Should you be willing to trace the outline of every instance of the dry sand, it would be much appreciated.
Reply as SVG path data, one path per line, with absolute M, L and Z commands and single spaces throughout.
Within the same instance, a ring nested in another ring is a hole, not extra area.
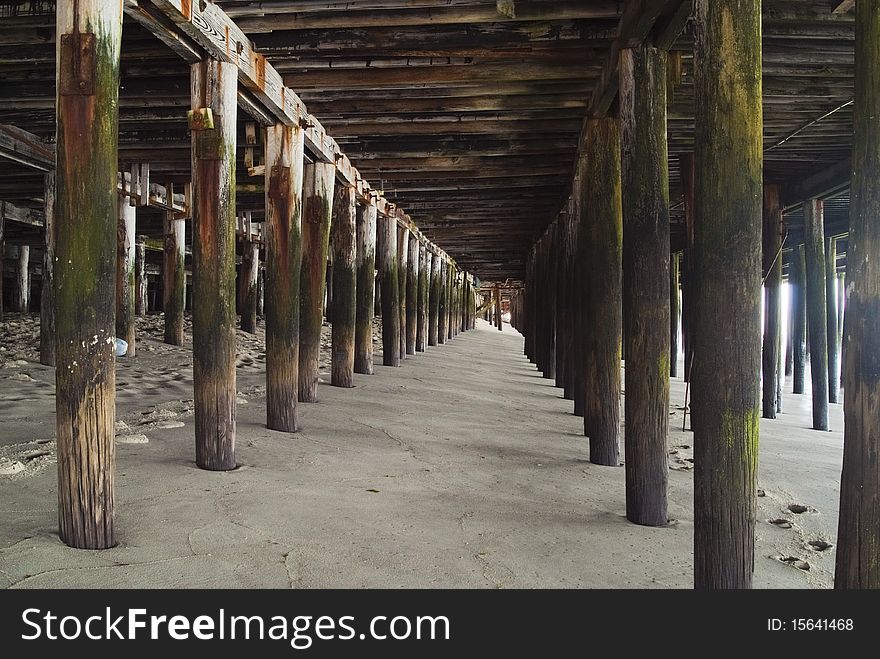
M 265 429 L 263 335 L 239 334 L 237 456 L 242 468 L 226 473 L 205 472 L 194 467 L 191 350 L 162 344 L 161 315 L 139 319 L 137 357 L 118 359 L 117 548 L 99 552 L 68 549 L 57 537 L 54 431 L 54 370 L 36 363 L 38 317 L 9 315 L 0 331 L 0 587 L 692 587 L 692 433 L 681 431 L 684 382 L 673 379 L 670 418 L 670 526 L 658 529 L 633 526 L 624 519 L 624 469 L 590 465 L 580 420 L 570 414 L 570 403 L 522 357 L 522 337 L 507 326 L 502 334 L 479 320 L 478 329 L 405 361 L 400 369 L 382 367 L 379 352 L 375 376 L 356 375 L 354 390 L 321 385 L 318 404 L 302 405 L 302 432 L 291 436 Z M 842 407 L 831 405 L 832 433 L 809 431 L 809 399 L 786 394 L 783 415 L 776 421 L 762 421 L 755 584 L 759 587 L 829 587 L 832 581 L 842 440 Z M 322 358 L 322 382 L 329 381 L 327 345 Z

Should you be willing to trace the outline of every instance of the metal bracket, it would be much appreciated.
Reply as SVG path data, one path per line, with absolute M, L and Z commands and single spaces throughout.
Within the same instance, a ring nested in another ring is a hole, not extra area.
M 269 198 L 277 200 L 285 200 L 288 196 L 290 177 L 290 167 L 275 165 L 271 167 L 271 172 L 269 180 Z
M 96 62 L 96 40 L 94 33 L 75 33 L 61 35 L 59 90 L 61 95 L 73 95 L 90 96 L 95 94 Z

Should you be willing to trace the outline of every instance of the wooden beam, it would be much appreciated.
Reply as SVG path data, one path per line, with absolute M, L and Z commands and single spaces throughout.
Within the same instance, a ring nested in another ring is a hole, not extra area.
M 10 202 L 0 201 L 0 215 L 4 221 L 8 221 L 15 222 L 36 227 L 43 227 L 45 222 L 43 211 L 38 209 L 24 208 L 15 205 Z
M 52 147 L 44 143 L 40 138 L 14 126 L 6 124 L 0 124 L 0 158 L 16 162 L 30 168 L 42 171 L 52 171 L 55 166 L 55 155 Z
M 832 9 L 832 14 L 843 14 L 849 12 L 854 9 L 857 0 L 841 0 L 837 6 Z

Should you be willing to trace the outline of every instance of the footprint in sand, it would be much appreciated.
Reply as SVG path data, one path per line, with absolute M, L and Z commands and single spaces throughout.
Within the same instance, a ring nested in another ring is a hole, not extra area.
M 793 556 L 778 556 L 777 560 L 791 566 L 803 571 L 809 571 L 811 568 L 810 564 L 806 561 L 797 557 Z
M 801 504 L 793 503 L 788 506 L 788 510 L 796 514 L 802 514 L 808 512 L 818 512 L 815 508 Z
M 809 547 L 815 551 L 822 552 L 828 550 L 834 545 L 822 539 L 815 539 L 808 542 Z
M 782 518 L 772 519 L 768 520 L 768 523 L 783 529 L 791 529 L 793 525 L 789 520 Z

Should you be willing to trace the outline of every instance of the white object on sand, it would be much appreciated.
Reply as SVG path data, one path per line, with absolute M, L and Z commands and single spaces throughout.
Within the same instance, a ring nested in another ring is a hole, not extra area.
M 126 341 L 119 338 L 115 338 L 115 353 L 118 358 L 127 354 L 128 344 Z

